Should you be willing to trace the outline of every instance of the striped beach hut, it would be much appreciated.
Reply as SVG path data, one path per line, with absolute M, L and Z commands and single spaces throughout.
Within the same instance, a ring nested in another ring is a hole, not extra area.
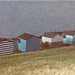
M 13 41 L 10 40 L 5 38 L 0 38 L 0 55 L 10 54 L 13 53 Z

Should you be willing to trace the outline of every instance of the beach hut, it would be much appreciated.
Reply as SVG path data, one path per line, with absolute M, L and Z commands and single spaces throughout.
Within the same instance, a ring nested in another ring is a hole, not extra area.
M 51 48 L 59 47 L 63 45 L 63 37 L 60 35 L 52 32 L 48 32 L 43 35 L 42 36 L 42 41 L 43 43 L 48 42 L 48 44 L 49 44 Z
M 5 38 L 0 38 L 0 55 L 10 54 L 13 53 L 13 41 L 10 40 Z
M 37 36 L 26 33 L 23 34 L 19 36 L 18 37 L 19 40 L 18 45 L 18 50 L 23 51 L 21 52 L 26 52 L 38 50 L 40 49 L 40 40 Z
M 65 31 L 67 32 L 63 32 L 62 37 L 63 35 L 64 40 L 63 38 L 63 43 L 73 45 L 75 45 L 75 32 L 71 31 Z

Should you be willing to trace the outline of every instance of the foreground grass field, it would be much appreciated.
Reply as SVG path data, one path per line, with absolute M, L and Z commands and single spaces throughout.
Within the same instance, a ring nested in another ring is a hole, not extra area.
M 18 55 L 8 56 L 0 56 L 0 75 L 75 75 L 75 46 L 69 46 L 71 47 L 66 47 L 57 49 L 53 49 L 41 51 L 30 52 Z

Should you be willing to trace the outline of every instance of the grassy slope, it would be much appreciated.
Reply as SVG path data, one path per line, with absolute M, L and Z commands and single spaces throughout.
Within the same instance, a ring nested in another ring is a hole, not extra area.
M 75 46 L 69 46 L 71 47 L 67 47 L 56 49 L 46 50 L 42 51 L 30 52 L 24 54 L 13 56 L 9 56 L 5 57 L 7 56 L 1 57 L 0 55 L 0 75 L 75 75 Z

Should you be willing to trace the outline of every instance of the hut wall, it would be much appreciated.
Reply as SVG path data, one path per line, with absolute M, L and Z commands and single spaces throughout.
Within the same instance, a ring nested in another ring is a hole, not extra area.
M 66 35 L 64 41 L 63 39 L 63 43 L 70 44 L 72 45 L 73 43 L 73 36 L 69 35 Z
M 63 47 L 63 42 L 61 40 L 60 42 L 55 42 L 50 44 L 52 45 L 49 47 L 54 48 Z
M 42 36 L 42 42 L 45 42 L 43 43 L 47 42 L 51 43 L 52 41 L 52 39 L 47 37 Z
M 21 52 L 26 52 L 26 40 L 24 40 L 20 38 L 20 43 L 18 43 L 18 50 L 23 51 Z
M 18 42 L 16 41 L 13 42 L 14 51 L 16 51 L 18 47 Z
M 0 43 L 0 55 L 9 54 L 13 53 L 13 42 L 5 41 L 4 41 Z
M 28 39 L 26 43 L 26 49 L 27 53 L 29 51 L 39 50 L 40 48 L 40 39 L 36 37 L 31 37 L 33 38 Z
M 59 35 L 56 35 L 56 36 L 52 38 L 52 43 L 55 42 L 59 42 L 63 41 L 63 37 Z

